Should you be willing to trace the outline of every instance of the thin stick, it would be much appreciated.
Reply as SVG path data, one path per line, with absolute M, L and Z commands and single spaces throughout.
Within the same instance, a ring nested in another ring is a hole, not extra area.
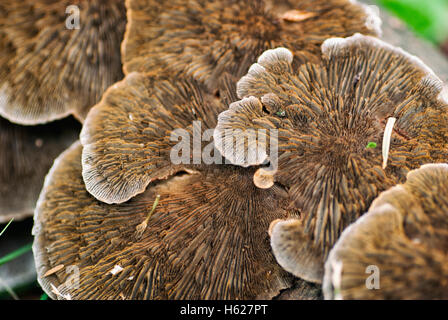
M 387 165 L 387 162 L 389 153 L 391 137 L 396 118 L 392 117 L 389 118 L 388 118 L 384 133 L 382 147 L 383 164 L 382 168 L 385 169 Z
M 146 230 L 149 220 L 150 219 L 158 204 L 160 197 L 160 195 L 157 195 L 152 207 L 151 211 L 148 214 L 145 220 L 140 224 L 136 227 L 136 237 L 139 238 L 142 236 L 144 231 Z
M 3 234 L 12 222 L 13 222 L 14 218 L 12 218 L 0 233 L 0 236 L 4 235 Z
M 19 300 L 19 297 L 17 295 L 9 285 L 1 278 L 0 279 L 0 288 L 2 285 L 5 289 L 10 295 L 14 300 Z

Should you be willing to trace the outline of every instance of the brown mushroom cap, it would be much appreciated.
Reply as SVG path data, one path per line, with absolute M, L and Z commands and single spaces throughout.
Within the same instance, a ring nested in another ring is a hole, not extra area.
M 32 216 L 43 182 L 44 178 L 56 157 L 77 139 L 80 129 L 79 123 L 73 119 L 65 119 L 51 124 L 29 127 L 22 126 L 11 123 L 0 117 L 0 223 L 8 222 L 12 217 L 16 220 Z
M 272 220 L 287 218 L 289 202 L 287 192 L 277 184 L 264 190 L 254 187 L 253 178 L 256 168 L 244 169 L 236 166 L 221 164 L 190 164 L 172 165 L 169 151 L 179 142 L 168 139 L 176 129 L 184 129 L 191 135 L 196 128 L 192 122 L 201 121 L 201 131 L 215 127 L 217 114 L 225 108 L 215 97 L 205 94 L 201 86 L 192 81 L 172 81 L 133 72 L 121 82 L 108 89 L 101 102 L 90 111 L 81 135 L 84 151 L 78 143 L 60 157 L 47 177 L 36 211 L 34 233 L 36 237 L 34 248 L 40 283 L 48 293 L 53 285 L 60 288 L 59 293 L 78 299 L 94 298 L 171 299 L 244 299 L 276 296 L 291 284 L 292 278 L 275 261 L 269 245 L 268 225 Z M 80 271 L 80 290 L 72 290 L 65 285 L 68 276 L 63 268 L 51 276 L 44 276 L 60 265 L 76 265 Z M 98 190 L 98 183 L 102 183 L 100 195 L 113 195 L 121 204 L 106 204 L 95 199 L 88 191 Z M 142 181 L 141 190 L 137 192 L 133 181 Z M 104 173 L 109 174 L 104 179 L 88 180 Z M 160 197 L 153 213 L 151 211 L 158 195 Z
M 409 173 L 405 183 L 394 187 L 383 193 L 373 202 L 368 212 L 345 230 L 331 251 L 325 266 L 324 289 L 325 298 L 330 299 L 336 296 L 345 299 L 448 299 L 448 257 L 448 164 L 429 164 Z M 368 289 L 366 285 L 367 279 L 371 274 L 365 270 L 370 266 L 375 266 L 378 271 L 378 289 Z M 342 266 L 335 271 L 334 264 Z
M 194 129 L 201 135 L 206 129 L 215 127 L 217 116 L 226 107 L 213 96 L 204 93 L 204 88 L 194 82 L 183 81 L 171 82 L 162 77 L 145 76 L 139 73 L 131 73 L 122 81 L 112 86 L 105 94 L 99 104 L 92 109 L 86 120 L 81 133 L 81 141 L 83 145 L 83 175 L 87 190 L 99 200 L 108 203 L 121 203 L 144 191 L 151 181 L 160 180 L 190 167 L 182 163 L 174 164 L 171 159 L 172 148 L 180 142 L 171 138 L 175 129 L 186 129 L 192 145 Z M 200 122 L 200 127 L 193 129 L 193 121 Z M 194 150 L 191 150 L 191 164 L 194 160 Z
M 283 48 L 265 51 L 238 84 L 238 94 L 242 100 L 231 104 L 228 110 L 220 114 L 214 136 L 216 147 L 231 162 L 242 166 L 257 165 L 262 161 L 273 161 L 269 155 L 271 129 L 278 131 L 278 167 L 274 180 L 287 187 L 296 207 L 300 210 L 304 235 L 322 248 L 324 257 L 338 238 L 342 230 L 367 210 L 371 202 L 382 191 L 404 180 L 408 171 L 417 168 L 426 163 L 444 161 L 448 156 L 448 129 L 447 104 L 443 94 L 443 84 L 420 60 L 375 38 L 357 35 L 344 39 L 339 38 L 326 40 L 322 47 L 323 54 L 321 64 L 309 63 L 302 65 L 296 70 L 292 65 L 292 53 Z M 234 142 L 249 144 L 248 149 L 256 149 L 260 141 L 246 139 L 246 132 L 257 132 L 265 129 L 266 150 L 265 157 L 254 161 L 243 154 L 235 152 Z M 382 146 L 387 119 L 396 118 L 391 137 L 387 166 L 383 168 Z M 376 142 L 377 148 L 367 148 L 370 142 Z
M 162 70 L 169 74 L 180 74 L 189 76 L 206 85 L 209 89 L 214 90 L 223 72 L 227 72 L 239 78 L 246 73 L 250 65 L 263 51 L 280 46 L 286 46 L 294 51 L 297 63 L 318 59 L 322 42 L 329 37 L 344 37 L 359 32 L 372 35 L 378 35 L 380 22 L 378 16 L 370 7 L 346 0 L 284 0 L 280 1 L 262 0 L 204 0 L 182 1 L 126 0 L 128 11 L 128 23 L 122 48 L 125 74 L 135 71 L 142 72 Z
M 309 282 L 322 283 L 322 260 L 323 262 L 322 252 L 319 247 L 314 244 L 307 236 L 301 221 L 298 219 L 288 219 L 286 220 L 277 220 L 272 222 L 269 229 L 271 241 L 271 246 L 274 254 L 279 264 L 287 271 Z
M 0 0 L 0 115 L 16 123 L 28 125 L 43 123 L 62 118 L 72 113 L 81 120 L 86 116 L 89 107 L 98 102 L 105 89 L 122 77 L 120 53 L 120 47 L 125 27 L 126 17 L 125 7 L 122 0 L 29 0 L 20 1 Z M 80 12 L 79 29 L 67 29 L 65 21 L 71 17 L 65 10 L 72 5 L 78 6 Z
M 36 211 L 33 233 L 35 237 L 34 250 L 39 282 L 51 298 L 94 299 L 237 299 L 272 298 L 292 284 L 292 278 L 275 261 L 270 249 L 267 230 L 270 220 L 287 217 L 285 191 L 276 185 L 268 190 L 257 189 L 252 183 L 253 169 L 245 169 L 228 165 L 199 166 L 194 172 L 179 174 L 166 180 L 154 183 L 145 192 L 122 204 L 112 205 L 97 201 L 85 189 L 81 173 L 81 145 L 76 143 L 57 159 L 46 180 Z M 160 199 L 142 236 L 137 238 L 136 228 L 152 208 L 158 194 Z M 72 273 L 67 271 L 74 266 L 79 269 L 79 287 L 70 286 Z M 53 286 L 62 295 L 57 297 L 52 290 Z

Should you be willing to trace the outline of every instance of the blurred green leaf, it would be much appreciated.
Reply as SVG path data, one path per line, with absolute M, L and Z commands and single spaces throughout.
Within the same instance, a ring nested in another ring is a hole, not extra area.
M 448 38 L 448 0 L 378 0 L 378 3 L 390 11 L 414 29 L 418 33 L 427 39 L 437 44 L 440 44 Z
M 1 258 L 0 259 L 0 266 L 15 259 L 29 251 L 32 250 L 32 243 L 30 243 L 12 252 Z

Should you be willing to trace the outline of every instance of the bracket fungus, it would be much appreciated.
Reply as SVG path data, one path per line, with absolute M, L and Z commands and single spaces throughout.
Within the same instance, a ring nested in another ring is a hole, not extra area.
M 13 218 L 17 220 L 32 216 L 43 182 L 44 178 L 56 157 L 76 140 L 80 129 L 79 123 L 73 119 L 66 119 L 49 124 L 31 127 L 14 124 L 0 117 L 0 223 L 4 223 Z
M 306 63 L 297 68 L 292 65 L 292 53 L 284 48 L 271 49 L 263 53 L 237 85 L 237 92 L 241 100 L 231 104 L 229 109 L 220 114 L 214 136 L 216 147 L 232 163 L 247 167 L 269 161 L 278 163 L 273 181 L 286 187 L 295 206 L 300 212 L 299 220 L 284 228 L 282 223 L 271 231 L 286 230 L 295 234 L 272 237 L 272 246 L 278 261 L 289 261 L 288 265 L 301 263 L 301 256 L 313 256 L 302 251 L 321 249 L 320 277 L 314 270 L 302 270 L 307 265 L 316 265 L 310 261 L 302 261 L 304 266 L 297 266 L 295 275 L 307 279 L 311 274 L 318 282 L 323 274 L 323 261 L 344 228 L 365 212 L 380 192 L 404 180 L 408 171 L 427 163 L 445 161 L 448 156 L 448 138 L 447 104 L 442 83 L 433 72 L 418 59 L 373 37 L 357 34 L 351 37 L 327 39 L 322 46 L 322 60 L 318 63 Z M 259 150 L 260 139 L 266 151 L 260 159 L 251 159 L 230 146 L 244 144 L 250 150 Z M 273 159 L 269 150 L 272 146 L 270 131 L 279 137 L 273 140 L 279 154 Z M 257 139 L 247 139 L 247 131 L 263 132 Z M 387 166 L 383 166 L 383 141 L 389 141 L 384 156 L 387 160 Z M 298 239 L 309 239 L 313 244 L 300 243 Z M 386 124 L 388 118 L 395 118 L 393 126 Z M 379 148 L 365 148 L 372 141 Z M 292 243 L 278 243 L 289 239 Z
M 331 251 L 325 265 L 325 274 L 323 284 L 325 298 L 330 299 L 337 296 L 343 299 L 448 299 L 448 260 L 447 256 L 448 246 L 448 164 L 428 164 L 409 172 L 406 183 L 395 186 L 381 194 L 372 204 L 368 212 L 345 230 Z M 341 266 L 335 269 L 336 264 Z
M 124 32 L 126 19 L 126 10 L 122 0 L 30 0 L 20 1 L 0 0 L 0 116 L 18 124 L 31 125 L 49 122 L 73 114 L 80 120 L 84 119 L 89 108 L 100 100 L 102 93 L 113 83 L 122 78 L 120 48 Z
M 212 139 L 212 134 L 204 135 L 205 130 L 214 128 L 216 124 L 217 114 L 226 108 L 213 96 L 208 94 L 194 81 L 180 81 L 175 84 L 171 83 L 167 78 L 150 75 L 146 76 L 135 72 L 126 76 L 124 80 L 109 88 L 98 105 L 92 108 L 84 124 L 80 137 L 83 148 L 82 162 L 83 166 L 83 176 L 86 188 L 95 198 L 106 203 L 122 203 L 144 191 L 150 182 L 164 179 L 181 171 L 188 171 L 196 165 L 202 163 L 203 144 L 213 147 L 212 143 L 203 140 Z M 188 144 L 185 150 L 172 149 L 183 142 Z M 211 158 L 215 157 L 212 148 L 209 152 Z
M 352 35 L 357 32 L 372 35 L 379 35 L 381 21 L 373 8 L 353 1 L 345 0 L 283 0 L 279 1 L 267 0 L 200 0 L 186 1 L 126 0 L 128 11 L 128 23 L 123 44 L 123 61 L 125 73 L 136 72 L 152 72 L 156 70 L 163 70 L 169 74 L 177 74 L 189 76 L 206 85 L 209 90 L 215 90 L 222 74 L 227 72 L 238 78 L 245 74 L 253 60 L 265 50 L 281 46 L 288 46 L 294 53 L 298 63 L 318 59 L 321 42 L 330 37 L 343 37 Z
M 85 299 L 239 299 L 271 298 L 292 285 L 294 278 L 277 264 L 271 251 L 267 230 L 271 220 L 287 218 L 288 214 L 288 193 L 279 184 L 267 189 L 256 188 L 252 180 L 256 168 L 247 169 L 225 164 L 183 164 L 176 170 L 170 168 L 169 151 L 177 142 L 168 140 L 173 131 L 184 128 L 188 133 L 198 130 L 191 121 L 201 121 L 203 129 L 214 128 L 218 113 L 226 107 L 203 94 L 204 90 L 192 81 L 168 81 L 133 72 L 108 90 L 100 103 L 91 109 L 81 135 L 83 145 L 76 143 L 57 159 L 46 179 L 35 214 L 34 251 L 39 281 L 46 292 L 52 297 L 57 297 L 52 288 L 57 288 L 58 298 Z M 109 204 L 98 201 L 86 189 L 83 179 L 92 175 L 104 174 L 99 193 L 101 199 L 120 204 Z M 79 287 L 71 286 L 70 274 L 65 271 L 68 266 L 76 266 L 79 271 Z M 131 183 L 139 180 L 143 182 L 141 190 Z M 47 276 L 48 272 L 60 265 L 65 267 Z M 116 190 L 128 196 L 118 199 Z M 144 167 L 146 176 L 135 168 Z M 193 152 L 188 160 L 195 160 Z

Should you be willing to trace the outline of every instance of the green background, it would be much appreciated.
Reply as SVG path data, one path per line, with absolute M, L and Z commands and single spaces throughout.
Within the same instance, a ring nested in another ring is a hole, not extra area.
M 436 44 L 441 44 L 448 40 L 448 0 L 377 0 L 377 3 L 394 15 L 398 17 L 408 24 L 409 27 L 425 38 Z

